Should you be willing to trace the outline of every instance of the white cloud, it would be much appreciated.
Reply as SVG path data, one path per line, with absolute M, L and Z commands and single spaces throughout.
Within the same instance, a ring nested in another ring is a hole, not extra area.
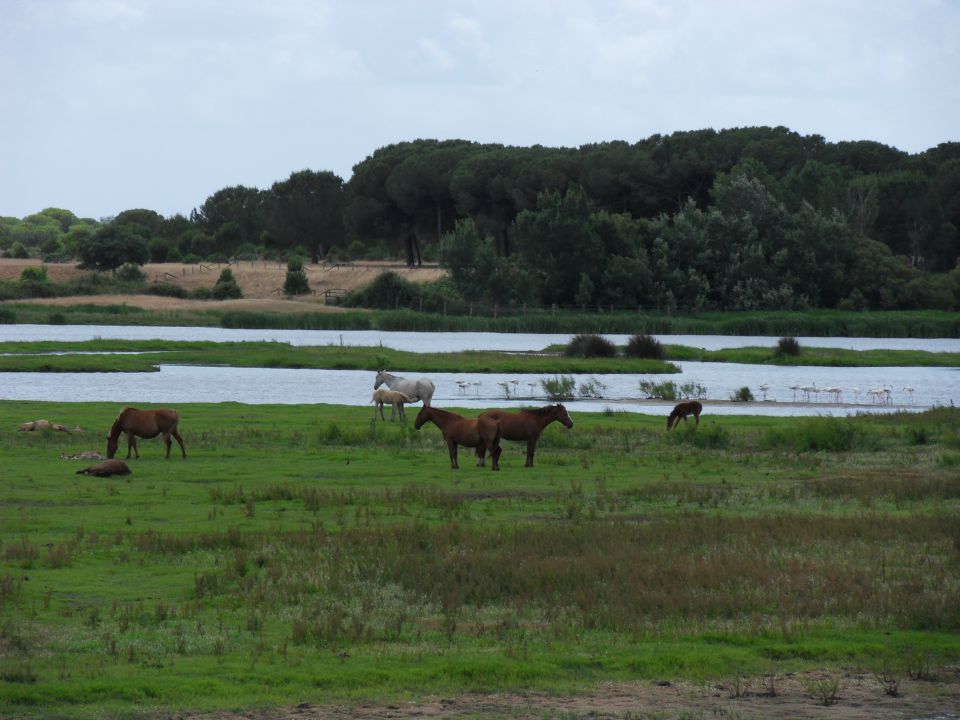
M 960 6 L 945 0 L 477 0 L 359 0 L 350 3 L 314 0 L 43 0 L 5 0 L 0 20 L 0 168 L 0 214 L 22 216 L 52 204 L 94 216 L 113 214 L 127 207 L 147 206 L 164 213 L 187 212 L 219 188 L 239 183 L 265 186 L 299 168 L 331 169 L 347 178 L 352 166 L 383 144 L 420 137 L 453 137 L 511 144 L 575 145 L 614 138 L 633 141 L 657 132 L 740 125 L 781 124 L 831 140 L 869 138 L 914 151 L 957 138 L 960 109 Z

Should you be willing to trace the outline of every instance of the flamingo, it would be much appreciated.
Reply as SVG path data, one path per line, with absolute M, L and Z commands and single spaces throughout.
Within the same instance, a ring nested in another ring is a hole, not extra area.
M 530 389 L 530 398 L 534 397 L 535 390 L 537 385 L 535 382 L 528 382 L 527 384 Z
M 509 398 L 510 395 L 509 382 L 500 382 L 496 383 L 503 389 L 505 396 Z
M 855 399 L 856 402 L 860 402 L 859 401 L 860 388 L 855 386 L 852 389 Z
M 914 388 L 910 386 L 906 386 L 908 387 L 902 387 L 903 391 L 907 393 L 910 400 L 910 404 L 913 404 L 913 398 Z
M 796 395 L 798 388 L 799 390 L 799 386 L 798 384 L 794 384 L 787 387 L 793 391 L 793 400 L 795 403 L 796 399 Z
M 467 381 L 461 380 L 457 380 L 456 383 L 458 386 L 458 394 L 465 394 L 466 389 L 469 384 Z
M 767 392 L 770 387 L 768 383 L 761 383 L 758 387 L 761 392 L 762 392 L 763 396 L 763 400 L 766 401 L 767 399 Z
M 482 380 L 479 380 L 472 383 L 470 383 L 474 386 L 476 394 L 479 398 L 479 389 L 482 384 Z
M 835 387 L 828 387 L 822 388 L 823 392 L 829 393 L 834 395 L 834 402 L 839 404 L 841 401 L 842 389 L 834 386 Z

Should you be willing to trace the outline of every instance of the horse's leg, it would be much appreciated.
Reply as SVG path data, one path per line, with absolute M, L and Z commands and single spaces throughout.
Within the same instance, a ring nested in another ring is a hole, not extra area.
M 528 439 L 527 448 L 527 455 L 526 460 L 525 467 L 533 467 L 534 463 L 533 461 L 534 459 L 535 448 L 537 443 L 538 437 L 533 437 Z
M 499 459 L 502 453 L 501 445 L 497 444 L 492 446 L 491 450 L 492 464 L 492 471 L 500 471 Z
M 132 432 L 127 432 L 128 442 L 128 452 L 127 459 L 130 459 L 131 449 L 135 454 L 136 458 L 139 459 L 139 453 L 136 442 L 136 435 Z
M 166 459 L 169 459 L 172 442 L 171 438 L 169 433 L 164 433 L 162 437 L 166 448 L 166 456 L 165 454 Z
M 377 407 L 379 410 L 381 418 L 381 420 L 385 420 L 383 409 L 384 404 L 382 400 L 377 402 Z M 376 413 L 376 408 L 375 411 Z
M 186 456 L 184 441 L 176 428 L 175 427 L 172 431 L 172 435 L 177 441 L 181 448 L 183 460 Z
M 484 444 L 479 444 L 475 450 L 476 458 L 476 467 L 484 467 L 485 465 L 486 448 Z
M 457 443 L 452 440 L 448 440 L 448 446 L 452 469 L 459 469 L 457 458 Z
M 697 429 L 699 426 L 699 413 L 694 414 L 696 427 Z

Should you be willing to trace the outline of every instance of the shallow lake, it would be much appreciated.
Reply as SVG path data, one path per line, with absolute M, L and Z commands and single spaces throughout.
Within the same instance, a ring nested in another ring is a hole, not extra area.
M 607 408 L 660 415 L 674 403 L 642 400 L 639 381 L 693 383 L 704 387 L 713 414 L 830 415 L 901 410 L 918 411 L 934 406 L 960 403 L 960 370 L 951 368 L 787 368 L 754 365 L 683 362 L 680 375 L 574 375 L 578 389 L 590 381 L 602 388 L 602 396 L 568 401 L 570 410 L 601 411 Z M 206 402 L 273 403 L 282 404 L 321 403 L 369 405 L 375 374 L 369 371 L 211 367 L 163 365 L 156 373 L 0 373 L 0 400 L 40 400 L 66 402 L 111 401 L 120 404 Z M 485 408 L 490 407 L 519 407 L 549 402 L 540 383 L 550 375 L 518 374 L 514 375 L 429 373 L 436 386 L 434 404 L 441 407 Z M 741 386 L 749 386 L 758 403 L 725 402 Z M 890 405 L 872 402 L 867 390 L 883 386 L 890 388 Z M 841 387 L 841 396 L 822 392 L 805 397 L 800 386 Z M 761 385 L 768 385 L 765 397 Z
M 517 351 L 540 350 L 552 344 L 566 344 L 572 334 L 505 333 L 477 332 L 446 332 L 440 333 L 367 331 L 239 329 L 180 327 L 85 325 L 23 325 L 0 325 L 0 341 L 83 341 L 95 339 L 148 339 L 221 342 L 274 341 L 300 346 L 323 345 L 382 346 L 398 350 L 417 352 L 450 352 L 466 350 L 490 350 Z M 855 338 L 797 337 L 801 345 L 862 350 L 873 349 L 920 349 L 932 351 L 960 352 L 960 338 L 923 339 L 901 338 Z M 774 346 L 778 338 L 765 336 L 675 335 L 655 335 L 662 343 L 692 346 L 710 350 L 746 346 Z M 626 344 L 630 336 L 622 334 L 606 334 L 606 338 L 620 345 Z

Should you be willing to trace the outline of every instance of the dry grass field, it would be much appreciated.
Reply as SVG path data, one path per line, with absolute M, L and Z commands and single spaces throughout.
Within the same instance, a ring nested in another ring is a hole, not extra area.
M 316 294 L 295 299 L 285 299 L 279 290 L 284 283 L 286 268 L 284 263 L 264 261 L 242 261 L 230 267 L 244 295 L 244 299 L 218 302 L 218 307 L 269 312 L 302 312 L 307 304 L 314 311 L 324 304 L 324 291 L 353 290 L 368 284 L 384 271 L 391 271 L 410 281 L 421 282 L 436 280 L 444 274 L 437 266 L 410 267 L 397 263 L 364 261 L 333 267 L 305 264 L 309 286 Z M 37 304 L 66 305 L 79 303 L 92 304 L 123 304 L 156 310 L 190 309 L 203 306 L 207 301 L 174 298 L 151 295 L 105 295 L 37 299 L 30 301 Z M 213 286 L 225 265 L 188 265 L 180 263 L 150 264 L 143 265 L 143 270 L 150 281 L 167 282 L 181 286 L 188 291 Z M 91 271 L 79 270 L 74 263 L 43 263 L 35 259 L 0 259 L 0 281 L 19 279 L 24 268 L 41 265 L 46 268 L 49 279 L 54 282 L 66 282 Z

